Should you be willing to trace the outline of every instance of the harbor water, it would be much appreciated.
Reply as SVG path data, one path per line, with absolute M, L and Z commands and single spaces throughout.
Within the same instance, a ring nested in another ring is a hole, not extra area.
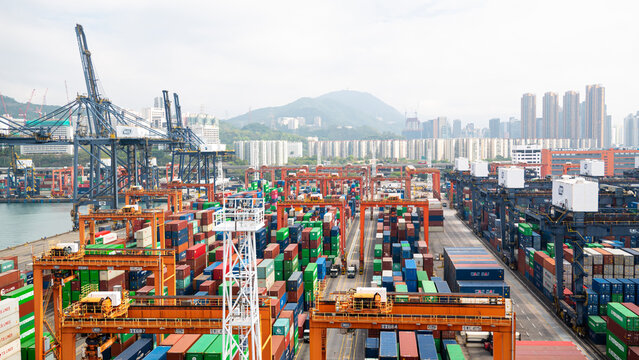
M 58 204 L 40 204 L 0 203 L 0 248 L 2 249 L 41 239 L 42 238 L 71 231 L 73 226 L 70 214 L 73 205 L 68 203 Z

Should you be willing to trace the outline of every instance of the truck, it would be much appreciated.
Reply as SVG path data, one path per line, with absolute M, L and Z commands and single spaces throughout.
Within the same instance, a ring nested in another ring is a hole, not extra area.
M 355 265 L 349 265 L 347 268 L 347 278 L 355 278 L 356 276 L 357 269 Z
M 340 270 L 340 266 L 337 264 L 333 264 L 331 268 L 330 269 L 330 274 L 331 278 L 337 278 L 339 275 Z

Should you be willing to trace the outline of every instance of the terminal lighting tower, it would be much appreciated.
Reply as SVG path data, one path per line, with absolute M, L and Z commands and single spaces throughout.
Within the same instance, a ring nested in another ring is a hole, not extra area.
M 223 282 L 223 323 L 222 332 L 224 340 L 223 359 L 233 358 L 232 352 L 236 349 L 239 353 L 239 359 L 248 360 L 261 360 L 261 341 L 256 252 L 256 232 L 264 226 L 264 205 L 263 198 L 226 198 L 222 209 L 215 213 L 215 222 L 214 231 L 223 232 L 223 267 L 224 271 Z M 233 234 L 238 241 L 233 243 Z

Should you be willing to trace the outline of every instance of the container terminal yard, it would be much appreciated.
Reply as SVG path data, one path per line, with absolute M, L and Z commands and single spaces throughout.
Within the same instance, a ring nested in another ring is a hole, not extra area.
M 365 164 L 261 167 L 246 170 L 242 184 L 226 184 L 217 177 L 217 165 L 234 155 L 222 147 L 206 144 L 181 123 L 179 97 L 163 91 L 167 131 L 147 128 L 136 116 L 118 107 L 100 95 L 84 30 L 80 24 L 75 28 L 88 92 L 56 111 L 24 125 L 0 118 L 12 130 L 0 137 L 0 144 L 11 148 L 12 158 L 2 196 L 13 201 L 35 199 L 42 183 L 36 179 L 32 164 L 18 157 L 12 147 L 27 144 L 74 145 L 74 166 L 52 171 L 50 194 L 70 199 L 75 231 L 0 251 L 0 360 L 30 359 L 164 359 L 168 360 L 243 359 L 600 359 L 639 359 L 639 273 L 637 170 L 628 170 L 618 177 L 606 176 L 604 161 L 582 159 L 577 176 L 540 176 L 539 164 L 486 163 L 457 158 L 453 166 L 441 168 L 392 164 Z M 67 116 L 82 125 L 73 140 L 52 136 L 52 129 Z M 161 169 L 150 158 L 152 146 L 160 146 L 171 154 L 171 164 Z M 90 156 L 87 166 L 78 163 L 79 152 Z M 565 164 L 564 173 L 578 165 Z

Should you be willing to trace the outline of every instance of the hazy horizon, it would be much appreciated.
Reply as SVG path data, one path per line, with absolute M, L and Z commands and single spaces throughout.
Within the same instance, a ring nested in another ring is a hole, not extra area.
M 369 93 L 410 116 L 417 112 L 421 120 L 442 116 L 487 127 L 489 118 L 520 118 L 520 98 L 526 92 L 537 94 L 537 113 L 541 114 L 540 98 L 549 90 L 562 96 L 566 90 L 578 91 L 583 101 L 586 84 L 602 84 L 606 89 L 606 103 L 614 124 L 639 109 L 636 59 L 639 49 L 633 40 L 639 32 L 633 18 L 639 8 L 638 2 L 544 1 L 524 3 L 494 0 L 485 2 L 461 1 L 451 5 L 448 1 L 346 2 L 331 1 L 314 4 L 286 2 L 207 3 L 132 2 L 84 3 L 35 1 L 6 3 L 0 18 L 11 33 L 0 40 L 6 55 L 0 60 L 0 93 L 25 102 L 35 87 L 34 103 L 39 104 L 47 87 L 47 104 L 66 104 L 65 80 L 71 96 L 86 92 L 74 29 L 76 22 L 83 25 L 96 69 L 107 97 L 120 106 L 136 110 L 150 106 L 163 88 L 179 93 L 184 112 L 204 111 L 220 118 L 229 118 L 257 108 L 283 105 L 302 97 L 315 97 L 334 90 L 355 90 Z

